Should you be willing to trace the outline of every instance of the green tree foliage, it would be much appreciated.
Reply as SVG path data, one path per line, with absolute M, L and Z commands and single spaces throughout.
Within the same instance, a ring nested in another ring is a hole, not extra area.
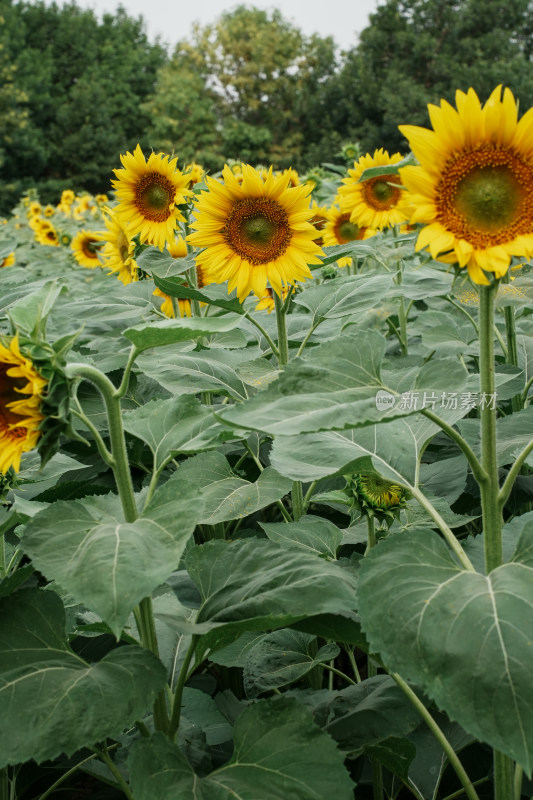
M 300 166 L 308 162 L 311 148 L 319 146 L 327 129 L 327 100 L 322 86 L 334 75 L 337 64 L 334 40 L 316 35 L 306 37 L 276 10 L 271 12 L 240 6 L 233 11 L 223 14 L 217 22 L 204 27 L 196 26 L 189 41 L 179 42 L 171 59 L 161 70 L 156 95 L 145 105 L 152 118 L 151 135 L 158 147 L 172 148 L 187 160 L 195 158 L 209 168 L 220 168 L 225 158 L 241 159 L 255 163 L 274 163 L 277 167 Z
M 114 15 L 106 14 L 100 23 L 92 11 L 82 10 L 74 4 L 63 6 L 7 0 L 2 37 L 4 62 L 0 61 L 0 70 L 13 71 L 18 96 L 9 95 L 9 103 L 18 113 L 20 130 L 6 140 L 5 134 L 0 144 L 4 151 L 0 169 L 3 188 L 0 204 L 7 209 L 27 186 L 37 186 L 44 200 L 56 201 L 58 192 L 67 187 L 97 192 L 108 190 L 112 167 L 117 164 L 118 155 L 144 139 L 148 119 L 138 108 L 153 90 L 156 74 L 167 55 L 159 44 L 150 44 L 144 31 L 142 19 L 131 19 L 120 7 Z M 5 82 L 0 94 L 0 103 L 4 102 Z M 0 125 L 6 127 L 5 118 Z
M 397 127 L 399 123 L 428 125 L 427 103 L 438 103 L 442 97 L 453 103 L 456 90 L 474 87 L 483 102 L 498 83 L 509 86 L 520 99 L 523 110 L 533 104 L 533 72 L 531 68 L 533 19 L 533 10 L 530 0 L 509 0 L 505 4 L 492 0 L 387 0 L 370 18 L 370 25 L 362 32 L 358 46 L 349 52 L 337 81 L 330 85 L 331 106 L 336 110 L 334 125 L 348 137 L 358 136 L 365 150 L 383 146 L 391 150 L 406 149 L 406 144 Z M 353 103 L 340 103 L 340 98 L 354 97 Z

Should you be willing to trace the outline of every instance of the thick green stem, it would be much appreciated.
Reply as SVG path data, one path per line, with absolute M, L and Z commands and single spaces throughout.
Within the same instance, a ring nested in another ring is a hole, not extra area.
M 405 301 L 402 293 L 399 298 L 398 316 L 399 324 L 399 337 L 401 349 L 404 356 L 408 354 L 407 327 L 407 317 L 405 309 Z M 399 287 L 402 283 L 402 274 L 401 263 L 396 274 L 396 282 Z
M 481 431 L 481 466 L 488 479 L 480 484 L 485 552 L 485 561 L 487 573 L 502 564 L 502 514 L 498 498 L 499 494 L 499 485 L 496 446 L 496 411 L 490 399 L 495 395 L 493 334 L 494 301 L 497 290 L 497 283 L 493 282 L 489 285 L 480 287 L 479 327 L 480 331 L 480 386 L 481 398 L 487 401 L 481 403 L 480 413 Z
M 129 786 L 122 775 L 120 771 L 111 758 L 106 748 L 102 749 L 95 748 L 95 751 L 99 757 L 106 765 L 112 774 L 120 788 L 128 800 L 135 800 Z
M 274 297 L 276 318 L 278 339 L 278 364 L 281 369 L 288 363 L 289 357 L 288 339 L 287 330 L 285 305 L 281 297 L 278 296 L 276 292 L 274 292 Z
M 302 484 L 300 481 L 293 481 L 291 496 L 292 500 L 292 504 L 293 518 L 295 522 L 301 518 L 305 512 L 304 509 L 304 502 Z
M 479 800 L 479 797 L 469 777 L 463 767 L 458 757 L 449 741 L 428 710 L 415 693 L 401 677 L 398 673 L 391 672 L 390 675 L 413 705 L 439 742 L 445 753 L 451 766 L 454 770 L 469 800 Z
M 111 464 L 126 523 L 132 523 L 138 518 L 138 514 L 128 460 L 121 412 L 120 395 L 106 375 L 90 365 L 78 364 L 70 364 L 67 371 L 72 377 L 77 376 L 93 383 L 102 395 L 107 412 L 111 454 Z M 141 600 L 136 617 L 139 627 L 139 633 L 142 645 L 158 656 L 157 639 L 151 597 Z M 154 723 L 157 730 L 167 730 L 168 718 L 164 692 L 160 692 L 154 704 Z
M 500 566 L 503 560 L 502 541 L 503 516 L 500 495 L 496 443 L 496 411 L 490 399 L 495 395 L 493 332 L 494 318 L 494 302 L 498 287 L 497 281 L 493 281 L 487 286 L 480 286 L 479 330 L 480 334 L 480 387 L 481 397 L 489 401 L 481 404 L 480 418 L 481 426 L 481 465 L 488 479 L 480 485 L 485 554 L 485 566 L 488 573 Z M 514 764 L 511 759 L 494 749 L 494 800 L 514 800 Z
M 517 764 L 515 768 L 514 781 L 514 800 L 521 800 L 522 791 L 523 773 L 523 768 Z
M 494 749 L 493 753 L 494 759 L 494 800 L 514 800 L 515 794 L 515 786 L 514 763 L 509 757 Z
M 172 711 L 168 731 L 169 738 L 173 739 L 178 731 L 180 721 L 183 691 L 188 675 L 189 667 L 195 651 L 198 639 L 198 635 L 193 635 L 182 665 L 176 686 L 174 697 Z

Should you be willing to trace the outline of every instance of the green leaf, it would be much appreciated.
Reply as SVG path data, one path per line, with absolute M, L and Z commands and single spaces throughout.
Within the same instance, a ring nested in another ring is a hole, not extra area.
M 140 357 L 137 362 L 145 374 L 155 380 L 172 394 L 194 394 L 201 391 L 212 391 L 232 397 L 238 400 L 245 400 L 248 396 L 246 388 L 231 365 L 226 362 L 229 360 L 228 351 L 223 350 L 216 353 L 210 350 L 203 350 L 192 353 L 177 352 L 170 346 L 168 351 L 161 352 L 155 360 L 151 354 Z
M 195 256 L 191 255 L 183 258 L 174 259 L 168 252 L 162 252 L 157 248 L 152 246 L 147 248 L 136 258 L 137 264 L 143 271 L 152 274 L 155 280 L 156 276 L 163 278 L 180 274 L 195 266 Z
M 344 431 L 332 431 L 303 434 L 299 436 L 279 436 L 275 439 L 271 453 L 271 463 L 280 473 L 293 479 L 308 482 L 348 470 L 357 471 L 357 465 L 371 457 L 374 468 L 385 477 L 412 484 L 415 480 L 417 464 L 427 444 L 441 429 L 421 414 L 411 416 L 393 420 L 385 424 Z M 467 413 L 467 409 L 439 410 L 439 416 L 452 424 Z
M 418 684 L 448 715 L 472 735 L 516 760 L 530 775 L 533 764 L 533 689 L 530 673 L 530 643 L 533 639 L 533 569 L 523 563 L 504 564 L 487 575 L 462 570 L 439 535 L 428 530 L 423 533 L 408 533 L 381 541 L 362 562 L 359 595 L 362 623 L 372 651 L 379 654 L 386 666 Z M 532 525 L 523 534 L 529 543 L 533 538 Z
M 412 153 L 410 153 L 400 161 L 393 164 L 388 165 L 371 167 L 364 170 L 359 178 L 359 182 L 363 182 L 372 178 L 390 174 L 398 174 L 400 168 L 409 165 L 417 164 L 418 162 Z
M 239 317 L 225 317 L 221 318 L 215 317 L 205 318 L 183 318 L 171 319 L 147 325 L 142 325 L 126 329 L 123 335 L 141 351 L 154 347 L 160 347 L 175 343 L 199 339 L 214 334 L 233 330 L 241 324 Z
M 339 800 L 352 800 L 354 786 L 344 766 L 342 757 L 331 739 L 315 725 L 309 712 L 293 699 L 281 698 L 274 700 L 262 700 L 246 708 L 238 718 L 234 730 L 234 752 L 230 761 L 203 779 L 196 776 L 179 749 L 160 733 L 133 744 L 129 759 L 131 783 L 136 800 L 166 800 L 170 797 L 196 798 L 200 800 L 255 800 L 260 797 L 270 800 L 320 800 L 332 794 Z
M 393 284 L 393 274 L 366 273 L 361 275 L 344 277 L 318 286 L 311 286 L 295 296 L 295 303 L 304 306 L 312 313 L 314 322 L 320 319 L 333 319 L 358 314 L 382 303 L 383 297 Z
M 304 515 L 299 521 L 290 523 L 258 523 L 271 541 L 299 548 L 307 552 L 332 559 L 336 559 L 336 552 L 342 541 L 343 537 L 342 531 L 328 519 L 311 515 Z
M 31 557 L 36 567 L 51 580 L 55 580 L 76 598 L 98 613 L 118 638 L 132 609 L 170 575 L 178 566 L 180 558 L 202 512 L 203 501 L 196 487 L 182 481 L 172 481 L 159 488 L 139 519 L 131 523 L 124 523 L 119 499 L 115 495 L 88 498 L 83 501 L 57 502 L 34 516 L 26 525 L 22 547 Z
M 179 396 L 164 400 L 154 400 L 134 410 L 123 414 L 123 421 L 125 430 L 141 439 L 150 447 L 154 457 L 154 469 L 158 469 L 171 457 L 179 453 L 193 453 L 212 448 L 218 439 L 222 428 L 217 422 L 212 413 L 191 396 Z
M 21 329 L 29 333 L 33 331 L 37 323 L 43 320 L 46 320 L 56 301 L 60 294 L 65 291 L 65 287 L 60 284 L 56 281 L 49 281 L 35 291 L 25 295 L 12 305 L 9 311 L 9 315 L 16 328 Z
M 187 555 L 187 569 L 200 591 L 203 601 L 197 617 L 197 623 L 209 622 L 213 630 L 202 640 L 205 646 L 225 645 L 243 631 L 266 630 L 286 627 L 300 620 L 321 615 L 350 616 L 355 606 L 356 578 L 353 572 L 339 565 L 302 552 L 292 559 L 287 549 L 267 540 L 247 539 L 233 542 L 214 541 L 192 548 Z
M 206 507 L 200 522 L 206 524 L 214 524 L 245 517 L 279 500 L 291 490 L 291 482 L 271 467 L 266 467 L 254 484 L 235 475 L 225 457 L 218 451 L 195 456 L 182 463 L 179 470 L 179 476 L 197 487 L 201 492 Z
M 266 635 L 260 639 L 250 651 L 244 667 L 243 680 L 247 696 L 254 698 L 267 691 L 295 682 L 311 671 L 314 667 L 337 657 L 340 651 L 339 647 L 334 643 L 325 644 L 317 650 L 315 636 L 292 630 L 280 630 Z
M 0 711 L 2 722 L 0 733 L 0 766 L 24 762 L 33 759 L 38 763 L 56 758 L 63 752 L 68 756 L 83 747 L 89 747 L 109 737 L 115 737 L 146 712 L 156 694 L 165 684 L 165 670 L 152 653 L 135 646 L 122 646 L 113 650 L 98 663 L 90 665 L 71 651 L 66 640 L 64 608 L 55 592 L 32 589 L 24 589 L 0 601 L 0 649 L 2 666 L 0 676 Z

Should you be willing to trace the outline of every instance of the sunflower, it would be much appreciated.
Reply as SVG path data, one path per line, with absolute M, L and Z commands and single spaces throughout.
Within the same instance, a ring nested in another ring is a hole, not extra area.
M 75 195 L 74 191 L 70 190 L 63 190 L 59 204 L 68 206 L 72 205 L 75 199 Z
M 28 207 L 27 213 L 29 217 L 33 217 L 40 216 L 42 211 L 42 207 L 39 201 L 31 201 Z
M 103 266 L 116 273 L 119 280 L 126 285 L 138 281 L 139 276 L 136 262 L 134 258 L 135 244 L 132 239 L 127 223 L 122 223 L 111 209 L 105 208 L 105 222 L 107 230 L 102 237 L 107 241 L 101 251 Z
M 376 517 L 380 522 L 384 521 L 390 526 L 393 520 L 398 518 L 400 510 L 405 507 L 408 495 L 404 488 L 374 472 L 358 473 L 344 476 L 347 482 L 346 492 L 352 499 L 354 505 L 362 515 L 369 517 Z
M 317 237 L 314 239 L 315 243 L 321 247 L 324 245 L 323 232 L 328 220 L 328 215 L 329 211 L 327 207 L 318 205 L 315 200 L 311 204 L 311 216 L 309 221 L 314 227 L 318 233 Z
M 50 204 L 47 204 L 43 210 L 43 213 L 45 217 L 50 217 L 54 215 L 56 210 L 55 207 Z
M 16 253 L 12 252 L 11 253 L 4 257 L 5 258 L 0 258 L 0 268 L 5 267 L 12 266 L 15 262 L 15 254 Z
M 169 253 L 172 258 L 177 259 L 186 257 L 188 252 L 187 247 L 185 240 L 180 234 L 174 236 L 174 240 L 167 242 L 167 249 Z
M 309 186 L 287 187 L 287 177 L 283 175 L 275 177 L 270 168 L 264 181 L 258 169 L 242 164 L 243 179 L 241 184 L 227 165 L 223 169 L 224 185 L 207 176 L 208 191 L 202 192 L 197 200 L 196 231 L 187 237 L 190 244 L 206 248 L 202 254 L 202 263 L 213 282 L 222 283 L 227 280 L 229 293 L 236 288 L 241 303 L 251 291 L 262 298 L 268 282 L 279 297 L 283 286 L 312 277 L 308 264 L 320 263 L 321 249 L 313 240 L 317 231 L 308 221 L 312 214 L 309 207 Z
M 377 231 L 372 228 L 360 227 L 351 220 L 350 212 L 344 212 L 333 205 L 331 208 L 327 210 L 326 223 L 323 232 L 323 242 L 324 246 L 331 246 L 345 244 L 352 241 L 363 240 L 375 235 Z M 352 260 L 351 256 L 338 259 L 339 267 L 344 267 L 349 265 Z
M 81 266 L 90 268 L 103 266 L 100 256 L 100 249 L 104 240 L 103 232 L 94 232 L 82 230 L 73 238 L 70 245 L 75 259 Z
M 374 151 L 374 156 L 367 154 L 361 157 L 354 164 L 354 168 L 348 170 L 348 177 L 344 178 L 338 192 L 339 196 L 339 203 L 343 212 L 349 211 L 351 215 L 351 221 L 359 226 L 380 229 L 400 223 L 407 219 L 404 196 L 399 175 L 393 172 L 368 179 L 360 183 L 360 178 L 364 171 L 370 168 L 383 166 L 394 165 L 403 159 L 402 155 L 398 153 L 391 155 L 381 148 Z
M 44 417 L 40 409 L 47 383 L 34 368 L 32 361 L 24 356 L 19 349 L 18 339 L 15 335 L 7 345 L 0 342 L 0 472 L 5 474 L 11 466 L 17 472 L 20 468 L 20 462 L 22 454 L 34 448 L 41 434 L 39 428 Z
M 94 199 L 96 203 L 100 206 L 102 205 L 106 205 L 109 201 L 108 196 L 105 194 L 97 194 Z
M 533 109 L 529 109 L 518 122 L 518 105 L 509 89 L 497 86 L 483 107 L 473 88 L 456 93 L 456 109 L 442 99 L 440 106 L 428 105 L 433 130 L 407 125 L 400 127 L 420 165 L 401 168 L 401 180 L 411 194 L 411 222 L 425 223 L 416 243 L 417 251 L 428 246 L 432 257 L 467 268 L 471 280 L 478 284 L 488 284 L 487 271 L 499 278 L 506 274 L 512 256 L 529 257 L 533 250 Z
M 178 207 L 193 193 L 188 189 L 189 177 L 176 168 L 177 158 L 170 160 L 167 155 L 151 153 L 147 162 L 138 144 L 133 154 L 128 152 L 120 157 L 124 168 L 114 170 L 117 180 L 111 181 L 120 204 L 115 209 L 116 214 L 125 222 L 129 222 L 132 237 L 140 233 L 140 240 L 154 245 L 162 250 L 166 241 L 173 241 L 177 220 L 185 221 Z
M 192 162 L 186 166 L 184 171 L 188 180 L 188 184 L 190 188 L 197 183 L 201 182 L 203 178 L 205 171 L 203 167 L 195 162 Z
M 34 228 L 35 232 L 35 239 L 39 244 L 47 246 L 59 246 L 59 241 L 57 232 L 53 225 L 46 220 L 42 220 L 41 224 L 38 227 Z M 41 218 L 34 218 L 37 220 Z

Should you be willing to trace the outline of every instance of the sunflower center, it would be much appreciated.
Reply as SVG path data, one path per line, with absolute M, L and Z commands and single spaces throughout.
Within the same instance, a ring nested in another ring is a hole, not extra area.
M 98 260 L 98 255 L 97 255 L 100 244 L 99 245 L 99 240 L 87 238 L 82 242 L 82 250 L 84 255 L 88 258 Z
M 164 222 L 171 216 L 175 189 L 172 183 L 164 176 L 155 172 L 151 172 L 141 177 L 138 182 L 135 188 L 135 205 L 140 212 L 146 219 L 156 222 Z
M 361 237 L 361 228 L 349 220 L 349 215 L 343 215 L 340 222 L 337 227 L 337 238 L 340 244 L 355 240 Z
M 387 210 L 397 205 L 401 195 L 401 189 L 395 185 L 400 185 L 400 179 L 397 174 L 391 173 L 367 180 L 362 183 L 364 198 L 367 204 L 377 211 Z
M 273 200 L 259 197 L 260 198 L 246 198 L 236 201 L 228 215 L 222 234 L 227 244 L 239 255 L 254 265 L 267 263 L 275 260 L 285 252 L 291 242 L 292 234 L 287 213 L 283 207 Z
M 21 417 L 12 411 L 8 406 L 11 403 L 21 399 L 21 395 L 16 390 L 22 388 L 25 384 L 25 380 L 14 378 L 8 375 L 7 371 L 12 365 L 0 363 L 0 429 L 6 429 L 10 425 L 21 421 Z
M 520 235 L 531 233 L 533 228 L 533 167 L 520 159 L 514 152 L 488 143 L 483 143 L 477 147 L 453 157 L 444 167 L 437 189 L 439 221 L 458 237 L 466 240 L 476 247 L 484 248 L 505 243 Z
M 521 188 L 512 171 L 505 166 L 495 167 L 474 167 L 470 172 L 458 185 L 455 200 L 457 210 L 471 221 L 474 226 L 480 229 L 492 232 L 512 222 L 516 216 L 521 202 Z

